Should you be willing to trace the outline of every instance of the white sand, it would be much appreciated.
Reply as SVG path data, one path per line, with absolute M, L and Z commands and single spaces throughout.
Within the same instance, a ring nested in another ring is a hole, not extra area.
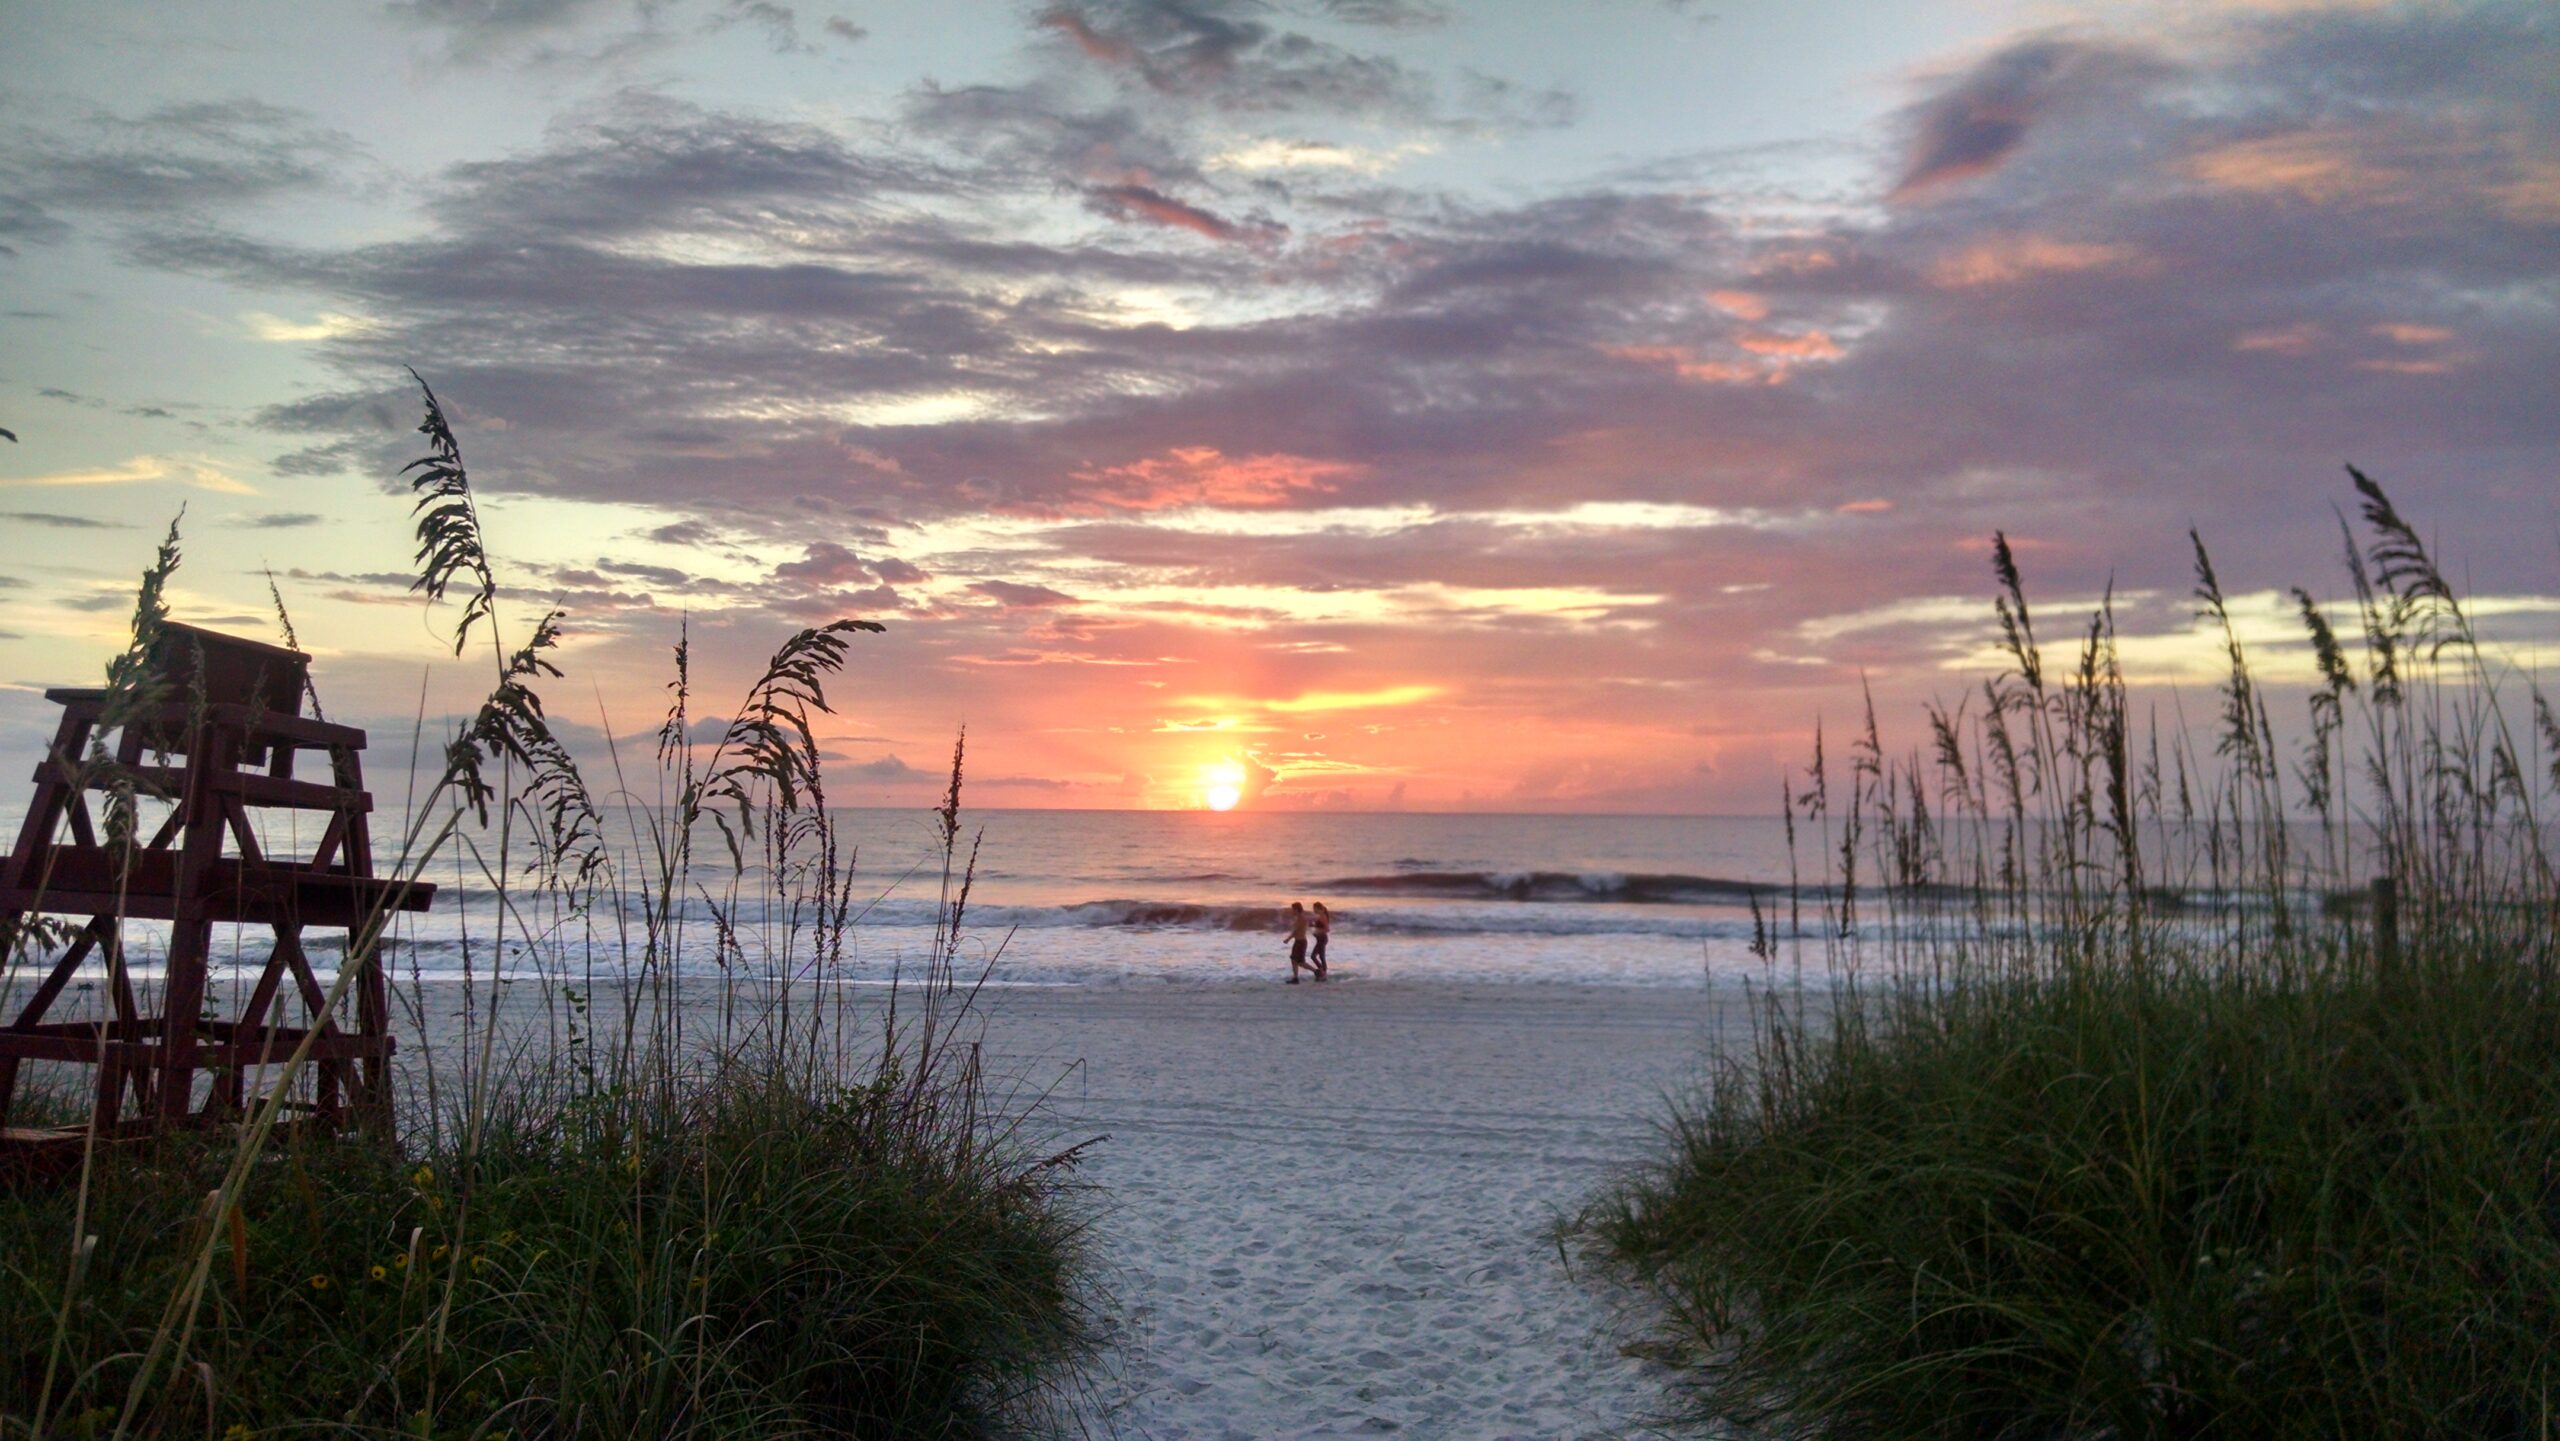
M 1122 1435 L 1160 1439 L 1403 1435 L 1430 1439 L 1642 1435 L 1667 1403 L 1662 1374 L 1617 1350 L 1632 1333 L 1625 1295 L 1564 1265 L 1550 1226 L 1642 1153 L 1666 1091 L 1688 1081 L 1715 1027 L 1740 1013 L 1696 991 L 1588 987 L 1404 985 L 1356 980 L 1328 985 L 1017 990 L 990 995 L 989 1069 L 1056 1085 L 1044 1124 L 1066 1140 L 1107 1133 L 1083 1171 L 1101 1189 L 1100 1222 L 1123 1347 L 1104 1393 Z

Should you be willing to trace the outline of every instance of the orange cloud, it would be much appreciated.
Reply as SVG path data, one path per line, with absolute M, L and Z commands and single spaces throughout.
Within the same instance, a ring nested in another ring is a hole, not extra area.
M 1707 299 L 1725 312 L 1747 323 L 1757 323 L 1766 319 L 1770 313 L 1770 307 L 1765 299 L 1751 292 L 1727 289 L 1709 292 Z
M 1361 475 L 1366 467 L 1282 453 L 1230 458 L 1215 447 L 1177 447 L 1162 455 L 1120 466 L 1079 470 L 1074 478 L 1087 487 L 1088 509 L 1102 507 L 1140 511 L 1201 507 L 1250 509 L 1280 506 L 1299 496 L 1333 492 L 1340 481 Z
M 1681 379 L 1709 384 L 1775 384 L 1783 382 L 1786 367 L 1764 367 L 1743 363 L 1700 359 L 1692 348 L 1683 346 L 1603 346 L 1601 352 L 1615 358 L 1645 365 L 1671 368 Z
M 1291 697 L 1261 699 L 1226 696 L 1197 696 L 1184 699 L 1182 705 L 1210 712 L 1256 711 L 1283 714 L 1328 712 L 1409 706 L 1446 694 L 1443 686 L 1423 684 L 1406 684 L 1365 691 L 1307 691 Z
M 1890 499 L 1872 498 L 1848 502 L 1836 507 L 1837 513 L 1848 514 L 1878 514 L 1888 512 L 1894 509 L 1894 504 Z
M 2063 241 L 2032 234 L 1994 236 L 1936 262 L 1929 272 L 1934 283 L 1945 288 L 1973 288 L 2009 284 L 2036 275 L 2105 271 L 2147 275 L 2159 267 L 2137 247 L 2126 244 Z
M 2370 333 L 2403 345 L 2421 346 L 2442 344 L 2454 339 L 2454 332 L 2446 327 L 2408 323 L 2379 323 L 2370 328 Z
M 2244 332 L 2231 343 L 2234 350 L 2266 352 L 2296 357 L 2308 354 L 2323 342 L 2326 334 L 2318 324 L 2302 323 L 2293 326 Z
M 2309 130 L 2231 143 L 2198 154 L 2187 163 L 2190 173 L 2211 186 L 2255 194 L 2288 195 L 2316 205 L 2391 203 L 2405 197 L 2411 180 L 2407 170 L 2372 159 L 2372 140 L 2335 129 Z
M 1760 331 L 1741 334 L 1735 343 L 1752 354 L 1802 361 L 1826 361 L 1839 359 L 1844 352 L 1829 336 L 1817 330 L 1794 335 Z

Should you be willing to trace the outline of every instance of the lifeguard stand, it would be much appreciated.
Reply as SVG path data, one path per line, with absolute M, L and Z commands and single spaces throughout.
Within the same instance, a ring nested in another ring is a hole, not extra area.
M 387 1121 L 392 1100 L 386 979 L 371 962 L 389 912 L 427 910 L 434 887 L 375 878 L 361 761 L 365 732 L 301 715 L 309 657 L 277 646 L 168 622 L 148 653 L 149 701 L 114 712 L 106 689 L 49 689 L 64 710 L 15 847 L 0 866 L 0 936 L 9 946 L 0 977 L 37 983 L 0 1033 L 0 1159 L 78 1148 L 85 1134 L 112 1140 L 239 1116 L 253 1100 L 259 1068 L 283 1064 L 310 1037 L 310 1092 L 285 1104 L 325 1124 Z M 18 1124 L 20 1068 L 28 1061 L 95 1067 L 94 1098 L 86 1127 Z M 209 974 L 217 926 L 237 926 L 244 960 L 255 928 L 274 938 L 244 1002 L 229 1020 L 210 1014 Z M 307 927 L 344 929 L 341 966 L 360 966 L 351 1015 L 332 1015 L 302 942 Z M 124 921 L 169 923 L 157 1014 L 146 1014 L 128 964 Z M 91 794 L 121 785 L 146 798 L 143 823 L 120 837 L 92 811 Z M 272 854 L 297 828 L 258 822 L 283 811 L 326 817 L 308 858 Z M 47 1019 L 85 965 L 97 972 L 103 991 L 79 1019 Z M 307 751 L 326 758 L 327 779 L 296 779 L 296 759 Z M 300 1000 L 304 1025 L 290 1025 L 278 992 L 289 982 Z M 37 916 L 64 917 L 49 928 L 60 952 L 45 954 Z M 107 743 L 113 766 L 90 764 L 91 742 Z

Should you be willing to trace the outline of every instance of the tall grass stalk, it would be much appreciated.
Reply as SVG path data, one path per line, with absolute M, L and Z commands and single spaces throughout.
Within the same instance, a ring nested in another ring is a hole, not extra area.
M 773 654 L 713 743 L 694 739 L 690 638 L 680 638 L 655 777 L 599 795 L 555 732 L 540 688 L 560 673 L 563 616 L 547 613 L 513 650 L 461 445 L 422 381 L 418 587 L 432 600 L 458 590 L 457 655 L 485 625 L 493 689 L 445 746 L 387 853 L 398 887 L 454 879 L 487 895 L 495 935 L 453 921 L 464 980 L 424 977 L 386 906 L 348 947 L 333 983 L 306 1021 L 342 1013 L 367 957 L 412 959 L 398 990 L 414 1045 L 396 1134 L 333 1137 L 278 1125 L 306 1093 L 308 1046 L 264 1071 L 235 1127 L 172 1135 L 136 1150 L 93 1148 L 73 1185 L 0 1190 L 0 1435 L 246 1435 L 288 1428 L 431 1436 L 962 1435 L 998 1416 L 1026 1422 L 1052 1414 L 1088 1344 L 1080 1228 L 1071 1204 L 1073 1154 L 1039 1156 L 985 1106 L 968 993 L 952 983 L 975 848 L 958 851 L 959 753 L 941 813 L 945 923 L 914 987 L 894 988 L 875 1010 L 846 986 L 847 949 L 866 884 L 828 806 L 814 725 L 854 642 L 878 624 L 847 619 L 796 634 Z M 134 645 L 109 677 L 134 706 L 152 682 L 141 660 L 177 561 L 175 526 L 137 606 Z M 2 989 L 68 938 L 33 927 L 10 938 Z M 116 836 L 150 798 L 109 791 Z M 920 991 L 923 1015 L 900 1019 L 900 989 Z
M 2090 615 L 2068 671 L 2049 667 L 2007 539 L 1994 537 L 1995 615 L 2008 667 L 1968 705 L 1931 710 L 1929 752 L 1888 758 L 1871 721 L 1835 798 L 1817 760 L 1804 812 L 1856 839 L 1812 892 L 1830 985 L 1771 989 L 1753 1009 L 1752 1045 L 1715 1059 L 1708 1085 L 1673 1113 L 1657 1163 L 1592 1204 L 1583 1231 L 1665 1303 L 1664 1353 L 1681 1365 L 1697 1419 L 1740 1420 L 1780 1434 L 1850 1437 L 2551 1436 L 2560 1420 L 2560 958 L 2560 907 L 2549 825 L 2560 809 L 2560 727 L 2537 683 L 2487 648 L 2438 563 L 2378 483 L 2351 470 L 2361 526 L 2346 554 L 2356 625 L 2341 629 L 2309 591 L 2294 592 L 2316 674 L 2293 767 L 2202 536 L 2190 535 L 2197 605 L 2226 662 L 2209 739 L 2136 708 L 2122 673 L 2111 604 Z

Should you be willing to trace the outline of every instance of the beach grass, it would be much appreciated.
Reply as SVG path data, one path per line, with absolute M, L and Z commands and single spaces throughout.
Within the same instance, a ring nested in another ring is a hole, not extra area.
M 545 715 L 562 618 L 546 614 L 512 651 L 498 640 L 503 608 L 458 443 L 428 392 L 419 489 L 420 590 L 461 600 L 455 647 L 489 646 L 496 686 L 416 792 L 387 873 L 483 890 L 498 933 L 460 929 L 459 981 L 420 977 L 404 938 L 386 930 L 382 953 L 414 1042 L 395 1126 L 334 1133 L 278 1124 L 310 1079 L 300 1062 L 263 1073 L 238 1124 L 91 1149 L 72 1178 L 0 1185 L 0 1437 L 345 1434 L 449 1437 L 962 1436 L 1069 1425 L 1096 1328 L 1072 1152 L 1037 1154 L 978 1068 L 972 983 L 957 963 L 975 856 L 961 823 L 962 752 L 941 811 L 938 936 L 896 986 L 862 993 L 838 980 L 868 887 L 830 810 L 812 720 L 869 622 L 842 621 L 788 637 L 725 721 L 695 717 L 689 649 L 680 639 L 655 764 L 598 794 Z M 137 602 L 132 649 L 110 669 L 110 690 L 139 699 L 178 544 L 174 525 Z M 102 752 L 89 760 L 116 839 L 152 801 Z M 47 937 L 31 928 L 12 940 L 7 982 L 43 959 Z M 346 961 L 325 1003 L 341 1015 L 360 964 Z
M 1677 1367 L 1684 1416 L 1820 1437 L 2552 1436 L 2560 1421 L 2560 898 L 2548 859 L 2560 744 L 2544 695 L 2481 645 L 2460 600 L 2380 487 L 2358 474 L 2366 534 L 2348 550 L 2363 645 L 2341 642 L 2316 600 L 2297 592 L 2319 677 L 2295 753 L 2286 756 L 2200 540 L 2197 599 L 2229 650 L 2217 735 L 2199 742 L 2131 713 L 2106 611 L 2092 617 L 2069 675 L 2048 676 L 2009 548 L 1996 546 L 2007 672 L 1960 710 L 1932 712 L 1929 754 L 1888 757 L 1870 718 L 1842 785 L 1817 769 L 1790 810 L 1831 859 L 1807 920 L 1838 986 L 1772 984 L 1754 997 L 1755 1045 L 1712 1060 L 1709 1081 L 1673 1112 L 1653 1164 L 1590 1206 L 1580 1232 L 1663 1303 L 1653 1350 Z M 1808 902 L 1772 899 L 1760 949 L 1778 963 Z

